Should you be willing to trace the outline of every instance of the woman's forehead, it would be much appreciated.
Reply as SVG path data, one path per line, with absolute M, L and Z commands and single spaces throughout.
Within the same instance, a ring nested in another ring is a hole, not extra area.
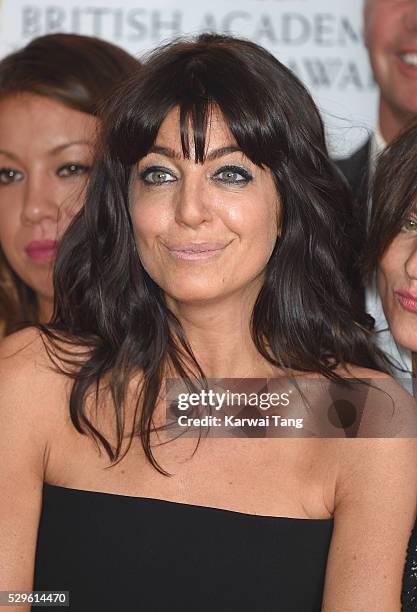
M 185 132 L 186 145 L 191 157 L 193 157 L 195 145 L 196 133 L 198 131 L 198 138 L 204 139 L 205 153 L 207 157 L 211 151 L 224 147 L 237 148 L 237 143 L 221 111 L 216 107 L 207 108 L 206 126 L 204 134 L 201 134 L 201 126 L 197 130 L 192 121 L 191 114 L 188 115 L 184 126 Z M 182 157 L 183 149 L 181 139 L 181 131 L 180 110 L 178 106 L 170 110 L 162 122 L 155 140 L 154 147 L 163 147 L 179 153 Z

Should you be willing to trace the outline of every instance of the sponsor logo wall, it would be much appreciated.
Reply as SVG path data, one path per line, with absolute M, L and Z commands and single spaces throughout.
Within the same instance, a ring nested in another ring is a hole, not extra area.
M 138 0 L 2 0 L 0 4 L 0 57 L 25 44 L 34 37 L 57 31 L 72 32 L 98 36 L 118 44 L 139 57 L 162 42 L 174 37 L 207 30 L 244 36 L 266 47 L 297 74 L 310 90 L 321 110 L 327 127 L 332 154 L 345 155 L 363 141 L 374 124 L 376 115 L 377 91 L 372 76 L 362 38 L 362 0 L 212 0 L 208 3 L 191 0 L 153 0 L 152 3 Z

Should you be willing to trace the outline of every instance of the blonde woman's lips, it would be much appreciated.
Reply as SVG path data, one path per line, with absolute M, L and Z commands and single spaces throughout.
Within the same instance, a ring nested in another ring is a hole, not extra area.
M 25 251 L 30 259 L 41 262 L 44 261 L 48 261 L 52 260 L 56 257 L 58 242 L 54 240 L 38 240 L 32 241 L 26 246 Z

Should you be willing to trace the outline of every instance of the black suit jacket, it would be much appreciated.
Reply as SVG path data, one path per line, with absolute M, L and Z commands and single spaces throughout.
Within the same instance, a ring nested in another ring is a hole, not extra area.
M 353 198 L 354 216 L 364 237 L 366 232 L 369 198 L 369 185 L 370 179 L 369 175 L 370 167 L 371 141 L 369 138 L 364 145 L 347 158 L 336 160 L 336 164 L 342 172 L 350 186 Z
M 352 263 L 352 283 L 359 295 L 363 306 L 365 303 L 364 289 L 361 281 L 360 266 L 360 260 L 366 240 L 369 199 L 371 141 L 370 137 L 363 145 L 348 158 L 336 160 L 336 164 L 341 171 L 350 186 L 352 197 L 352 242 L 354 251 L 357 256 Z

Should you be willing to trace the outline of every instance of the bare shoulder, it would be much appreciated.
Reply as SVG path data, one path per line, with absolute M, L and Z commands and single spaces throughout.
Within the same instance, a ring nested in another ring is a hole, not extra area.
M 335 444 L 336 481 L 334 501 L 334 530 L 327 565 L 323 612 L 334 610 L 364 610 L 377 609 L 386 612 L 400 609 L 400 597 L 403 571 L 408 541 L 416 513 L 417 485 L 416 459 L 417 455 L 416 408 L 414 400 L 393 378 L 365 369 L 364 376 L 357 377 L 368 379 L 358 384 L 362 393 L 361 400 L 356 407 L 362 409 L 358 421 L 359 437 L 339 438 Z
M 399 611 L 402 579 L 408 541 L 415 518 L 417 493 L 417 474 L 416 465 L 417 447 L 415 438 L 362 438 L 339 440 L 339 457 L 334 516 L 334 529 L 327 565 L 323 612 L 359 610 Z
M 61 438 L 57 434 L 62 428 L 64 410 L 62 377 L 53 368 L 40 334 L 35 328 L 28 328 L 5 338 L 0 344 L 0 494 L 2 501 L 0 508 L 0 539 L 2 543 L 0 554 L 0 570 L 2 583 L 12 590 L 31 590 L 32 584 L 37 530 L 41 510 L 42 490 L 51 440 Z
M 0 375 L 1 382 L 8 379 L 7 375 L 13 374 L 13 378 L 23 381 L 30 375 L 36 376 L 36 380 L 40 380 L 44 377 L 57 379 L 63 376 L 59 369 L 64 365 L 60 357 L 61 351 L 65 351 L 65 342 L 56 340 L 53 347 L 47 338 L 35 327 L 30 327 L 15 333 L 1 340 L 0 345 Z M 72 345 L 67 354 L 76 356 L 81 354 L 81 348 Z
M 366 437 L 378 438 L 387 437 L 417 437 L 417 403 L 412 394 L 412 381 L 405 379 L 401 383 L 388 374 L 376 370 L 349 365 L 336 372 L 345 379 L 355 378 L 356 389 L 362 387 L 363 409 L 361 414 L 364 426 L 372 426 L 367 431 Z
M 62 399 L 67 396 L 67 391 L 70 380 L 59 372 L 48 354 L 45 344 L 44 339 L 36 328 L 28 328 L 7 337 L 0 342 L 0 418 L 7 419 L 9 424 L 16 419 L 16 426 L 20 422 L 22 427 L 30 423 L 38 428 L 52 422 L 53 412 L 50 407 L 62 404 Z
M 371 374 L 360 378 L 366 379 L 353 386 L 351 397 L 356 410 L 357 427 L 351 439 L 342 438 L 338 440 L 339 472 L 339 491 L 342 495 L 348 493 L 347 487 L 355 489 L 359 495 L 373 483 L 378 487 L 377 482 L 386 482 L 388 477 L 397 479 L 405 485 L 407 478 L 413 480 L 417 473 L 415 468 L 417 453 L 417 404 L 415 398 L 394 379 L 387 375 L 374 376 L 374 370 L 366 370 Z
M 23 367 L 35 367 L 43 362 L 46 364 L 46 353 L 44 343 L 39 332 L 36 328 L 30 327 L 15 333 L 1 340 L 0 345 L 0 368 Z

